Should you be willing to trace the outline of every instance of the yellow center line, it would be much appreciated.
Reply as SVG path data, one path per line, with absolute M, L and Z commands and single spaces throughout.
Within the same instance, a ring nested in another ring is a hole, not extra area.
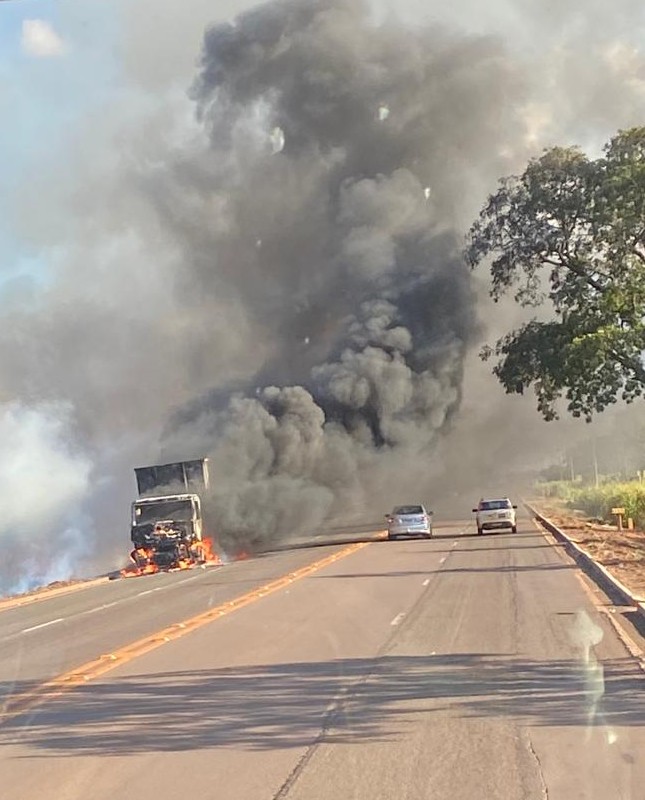
M 97 678 L 121 665 L 150 652 L 195 630 L 282 589 L 367 546 L 369 541 L 352 544 L 333 554 L 273 580 L 260 587 L 181 622 L 172 625 L 156 633 L 143 638 L 64 673 L 26 692 L 13 695 L 3 703 L 0 713 L 0 725 L 62 694 Z

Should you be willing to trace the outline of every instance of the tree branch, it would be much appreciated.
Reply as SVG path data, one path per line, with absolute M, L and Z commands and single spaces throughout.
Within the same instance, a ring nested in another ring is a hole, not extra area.
M 597 281 L 587 273 L 582 268 L 574 266 L 571 262 L 561 258 L 557 261 L 549 258 L 542 258 L 543 263 L 558 267 L 560 266 L 564 267 L 585 280 L 589 285 L 600 293 L 604 293 L 606 291 L 606 287 Z

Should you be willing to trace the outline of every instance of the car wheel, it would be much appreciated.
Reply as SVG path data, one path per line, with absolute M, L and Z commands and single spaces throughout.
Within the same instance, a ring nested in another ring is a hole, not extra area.
M 512 533 L 515 534 L 517 533 L 517 526 L 512 526 Z
M 483 533 L 483 528 L 479 527 L 477 529 L 477 533 L 480 535 L 484 534 Z

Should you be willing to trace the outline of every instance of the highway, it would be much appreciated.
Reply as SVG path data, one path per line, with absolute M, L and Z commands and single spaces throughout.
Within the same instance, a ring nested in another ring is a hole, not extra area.
M 645 800 L 645 676 L 636 657 L 645 644 L 631 624 L 629 610 L 615 609 L 548 537 L 524 516 L 517 534 L 473 535 L 472 520 L 438 522 L 434 540 L 373 541 L 349 548 L 345 542 L 282 551 L 221 567 L 112 582 L 0 612 L 0 678 L 5 699 L 173 625 L 243 597 L 245 602 L 222 616 L 134 658 L 118 661 L 112 670 L 0 724 L 2 800 L 122 800 L 167 800 L 184 797 L 194 800 L 313 800 L 332 798 L 363 800 L 608 800 Z M 293 579 L 268 592 L 261 588 L 289 574 Z M 327 563 L 303 575 L 297 571 L 326 559 Z

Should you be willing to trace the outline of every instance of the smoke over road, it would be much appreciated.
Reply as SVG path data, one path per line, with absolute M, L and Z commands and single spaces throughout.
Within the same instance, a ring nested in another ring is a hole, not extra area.
M 91 114 L 64 146 L 58 146 L 11 197 L 9 220 L 13 235 L 48 262 L 44 279 L 19 274 L 1 286 L 0 385 L 6 409 L 21 408 L 22 420 L 45 419 L 41 462 L 67 479 L 53 488 L 57 512 L 24 514 L 19 527 L 4 525 L 1 534 L 11 568 L 0 568 L 0 591 L 46 572 L 51 536 L 82 536 L 75 564 L 88 571 L 120 566 L 128 541 L 128 505 L 133 493 L 132 466 L 164 459 L 210 457 L 214 492 L 210 498 L 225 545 L 312 530 L 324 519 L 377 516 L 392 502 L 421 499 L 430 504 L 456 487 L 471 490 L 482 470 L 521 456 L 524 433 L 548 453 L 561 438 L 563 426 L 543 430 L 529 401 L 506 400 L 474 355 L 482 338 L 513 325 L 515 310 L 500 306 L 490 315 L 480 278 L 469 274 L 460 257 L 463 235 L 497 178 L 519 168 L 544 145 L 574 141 L 594 144 L 645 114 L 645 61 L 633 34 L 645 16 L 640 4 L 626 0 L 607 10 L 598 3 L 590 25 L 587 0 L 570 3 L 562 19 L 518 3 L 488 3 L 485 15 L 498 35 L 472 32 L 481 4 L 460 0 L 436 14 L 455 27 L 424 21 L 414 1 L 395 4 L 399 19 L 356 0 L 272 1 L 235 16 L 237 0 L 217 5 L 234 20 L 207 27 L 200 54 L 199 37 L 215 12 L 208 0 L 194 0 L 190 15 L 171 2 L 118 0 L 125 88 Z M 56 25 L 68 44 L 61 65 L 81 51 L 72 34 L 82 29 L 70 6 Z M 20 561 L 26 540 L 37 544 L 39 570 Z M 541 31 L 537 51 L 527 31 Z
M 183 241 L 192 285 L 205 297 L 229 297 L 243 308 L 258 336 L 272 344 L 266 362 L 229 404 L 220 406 L 221 390 L 192 404 L 169 429 L 164 451 L 168 459 L 206 448 L 215 478 L 214 507 L 224 535 L 254 539 L 314 528 L 333 510 L 366 514 L 383 492 L 420 490 L 428 480 L 420 474 L 436 439 L 459 406 L 464 357 L 475 336 L 475 296 L 461 254 L 461 236 L 454 223 L 461 194 L 470 188 L 469 170 L 513 130 L 512 114 L 500 113 L 499 97 L 516 91 L 517 83 L 496 42 L 457 39 L 372 21 L 367 5 L 343 0 L 297 1 L 266 4 L 207 32 L 200 74 L 192 90 L 209 137 L 209 181 L 203 181 L 204 169 L 194 164 L 197 219 L 168 185 L 162 210 L 167 226 Z

